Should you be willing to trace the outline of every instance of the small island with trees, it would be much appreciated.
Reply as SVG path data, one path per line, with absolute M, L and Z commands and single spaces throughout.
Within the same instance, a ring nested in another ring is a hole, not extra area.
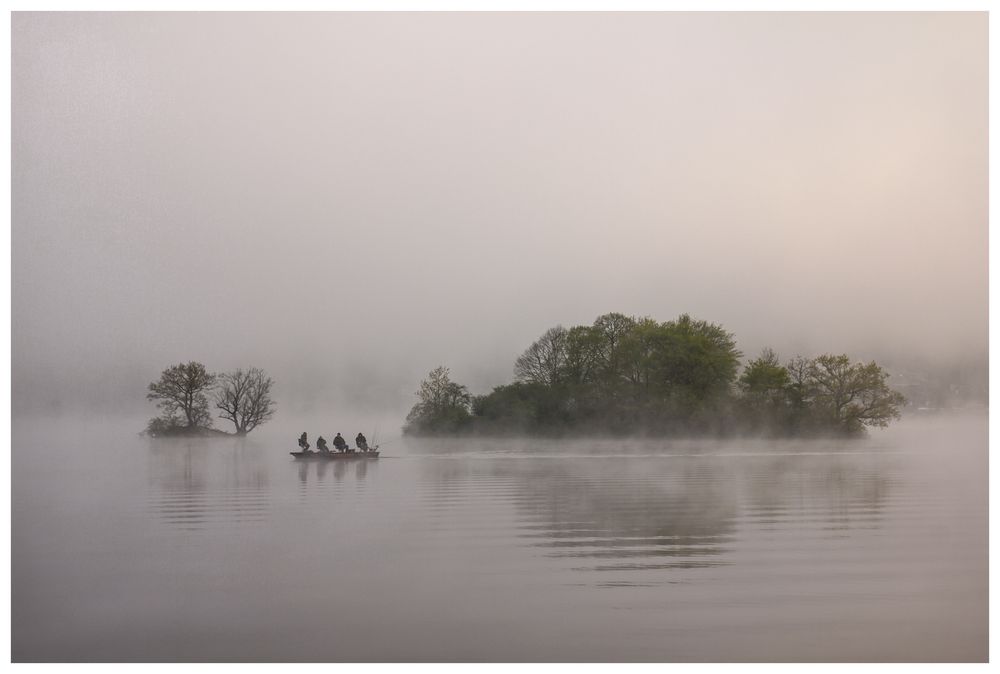
M 783 364 L 770 348 L 742 366 L 733 335 L 718 325 L 684 315 L 666 322 L 611 313 L 599 316 L 591 326 L 553 327 L 527 348 L 514 364 L 515 382 L 498 386 L 486 395 L 472 396 L 466 387 L 451 380 L 448 368 L 438 367 L 421 383 L 417 403 L 407 416 L 404 433 L 412 435 L 491 435 L 570 436 L 574 435 L 719 436 L 750 434 L 773 437 L 860 436 L 867 427 L 884 427 L 899 416 L 905 397 L 887 386 L 888 373 L 874 362 L 854 362 L 846 355 L 822 355 L 812 358 L 795 357 Z
M 144 433 L 154 437 L 233 435 L 214 428 L 211 403 L 219 413 L 218 417 L 233 423 L 235 435 L 244 436 L 271 418 L 275 410 L 275 404 L 271 396 L 272 380 L 263 370 L 254 367 L 218 374 L 210 373 L 202 363 L 192 361 L 165 368 L 158 380 L 149 384 L 147 399 L 156 402 L 160 415 L 150 420 Z

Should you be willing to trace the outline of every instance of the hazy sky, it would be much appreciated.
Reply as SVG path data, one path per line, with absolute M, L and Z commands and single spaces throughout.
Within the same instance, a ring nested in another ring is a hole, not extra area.
M 142 397 L 142 385 L 172 363 L 196 358 L 216 370 L 254 363 L 274 373 L 286 398 L 334 398 L 362 378 L 379 383 L 378 391 L 412 392 L 428 369 L 443 363 L 476 391 L 510 380 L 514 358 L 549 326 L 587 323 L 609 310 L 670 320 L 683 312 L 726 326 L 749 356 L 770 344 L 784 357 L 832 352 L 936 358 L 987 351 L 987 13 L 281 14 L 103 14 L 15 13 L 12 18 L 13 405 L 87 387 L 95 398 Z

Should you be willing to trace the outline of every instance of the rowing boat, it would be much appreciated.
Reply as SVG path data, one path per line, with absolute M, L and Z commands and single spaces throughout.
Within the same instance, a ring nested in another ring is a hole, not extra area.
M 311 460 L 315 459 L 322 460 L 341 460 L 364 459 L 377 459 L 379 455 L 378 449 L 370 451 L 357 451 L 339 452 L 335 451 L 327 452 L 314 451 L 302 452 L 289 452 L 297 460 Z

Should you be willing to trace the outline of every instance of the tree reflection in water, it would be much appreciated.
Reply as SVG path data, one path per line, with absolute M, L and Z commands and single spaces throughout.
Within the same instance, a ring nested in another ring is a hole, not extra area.
M 270 507 L 270 493 L 267 470 L 257 449 L 241 440 L 231 442 L 196 440 L 157 440 L 150 452 L 148 479 L 150 486 L 148 493 L 148 506 L 151 513 L 160 521 L 183 530 L 197 531 L 234 524 L 263 522 L 266 518 Z
M 516 509 L 518 536 L 550 557 L 575 560 L 576 570 L 612 571 L 709 568 L 733 563 L 730 553 L 739 539 L 774 526 L 805 527 L 830 536 L 877 526 L 892 485 L 883 475 L 879 460 L 863 459 L 839 451 L 803 452 L 787 443 L 774 452 L 729 450 L 719 452 L 696 450 L 683 454 L 629 453 L 619 456 L 578 450 L 568 455 L 490 452 L 473 461 L 452 453 L 428 464 L 427 479 L 437 483 L 436 503 L 453 508 L 479 491 L 504 492 Z

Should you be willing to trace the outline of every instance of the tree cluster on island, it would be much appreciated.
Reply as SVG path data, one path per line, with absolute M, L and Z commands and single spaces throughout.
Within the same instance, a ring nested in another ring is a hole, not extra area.
M 235 435 L 244 436 L 271 418 L 275 410 L 275 404 L 271 396 L 273 381 L 263 370 L 254 367 L 217 374 L 209 372 L 202 363 L 192 361 L 165 368 L 158 380 L 149 384 L 147 399 L 156 402 L 161 414 L 150 420 L 145 432 L 152 437 L 228 434 L 213 428 L 211 405 L 219 412 L 218 417 L 234 424 Z
M 906 399 L 887 385 L 888 373 L 874 362 L 854 362 L 846 355 L 822 355 L 811 359 L 797 357 L 783 364 L 770 348 L 740 369 L 742 353 L 737 349 L 733 335 L 718 325 L 684 316 L 665 322 L 610 313 L 598 317 L 592 325 L 550 329 L 524 351 L 514 364 L 515 381 L 476 397 L 465 386 L 451 381 L 448 368 L 438 366 L 421 384 L 417 403 L 407 416 L 404 433 L 415 435 L 483 434 L 488 435 L 522 434 L 554 436 L 578 434 L 649 435 L 730 435 L 740 433 L 774 436 L 861 435 L 867 427 L 884 427 L 899 416 Z

